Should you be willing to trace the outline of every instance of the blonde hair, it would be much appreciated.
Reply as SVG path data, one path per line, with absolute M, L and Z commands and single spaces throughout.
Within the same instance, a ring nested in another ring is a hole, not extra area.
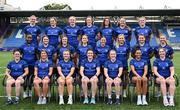
M 120 38 L 118 37 L 123 37 L 125 39 L 125 38 L 124 34 L 119 34 L 117 38 L 115 43 L 115 47 L 119 48 L 120 44 L 118 39 Z M 125 42 L 125 40 L 123 41 Z

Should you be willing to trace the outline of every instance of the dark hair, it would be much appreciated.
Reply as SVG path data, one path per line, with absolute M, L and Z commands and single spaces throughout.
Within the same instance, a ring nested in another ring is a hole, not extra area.
M 109 25 L 107 26 L 111 27 L 111 25 L 112 27 L 111 22 L 109 17 L 105 17 L 103 20 L 102 24 L 102 28 L 106 27 L 105 26 L 105 20 L 108 19 L 109 21 Z
M 135 58 L 135 54 L 137 51 L 141 51 L 140 47 L 141 46 L 137 45 L 132 53 L 131 53 L 133 58 Z
M 49 40 L 49 37 L 48 36 L 44 34 L 42 38 L 42 42 L 43 44 L 43 40 L 46 36 Z
M 94 22 L 94 21 L 92 16 L 87 16 L 85 20 L 85 26 L 87 26 L 87 21 L 86 23 L 87 18 L 91 18 L 92 22 L 92 26 Z
M 31 36 L 32 38 L 32 34 L 28 33 L 29 34 L 25 34 L 25 37 Z
M 15 49 L 14 51 L 13 49 L 13 54 L 15 54 L 15 52 L 19 52 L 22 56 L 22 53 L 20 49 Z
M 54 19 L 56 22 L 57 24 L 57 18 L 56 17 L 52 17 L 49 19 Z
M 67 47 L 69 48 L 70 47 L 69 42 L 69 40 L 67 36 L 62 36 L 61 41 L 60 39 L 60 43 L 58 47 L 61 48 L 62 46 L 62 40 L 63 38 L 67 38 Z
M 93 50 L 94 49 L 89 48 L 86 53 L 86 56 L 88 52 L 91 51 L 93 52 L 93 58 L 95 58 L 95 54 Z

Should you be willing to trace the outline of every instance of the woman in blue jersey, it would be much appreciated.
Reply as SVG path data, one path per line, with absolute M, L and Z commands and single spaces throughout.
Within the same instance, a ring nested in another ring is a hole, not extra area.
M 104 37 L 102 37 L 100 41 L 100 45 L 96 46 L 95 50 L 97 57 L 97 58 L 99 61 L 101 69 L 104 65 L 104 64 L 108 59 L 108 55 L 110 48 L 106 43 L 106 38 Z
M 53 46 L 49 44 L 49 39 L 46 35 L 44 36 L 43 36 L 42 40 L 43 44 L 40 46 L 38 48 L 39 54 L 42 50 L 46 50 L 46 51 L 48 54 L 48 59 L 52 61 L 54 62 L 52 63 L 55 63 L 57 58 L 57 54 L 56 50 Z
M 104 73 L 106 80 L 105 79 L 107 92 L 108 96 L 108 99 L 107 104 L 112 104 L 112 98 L 111 96 L 112 92 L 111 94 L 112 90 L 112 84 L 116 85 L 115 86 L 116 98 L 116 102 L 114 103 L 118 105 L 119 103 L 120 105 L 120 99 L 119 101 L 120 94 L 120 90 L 121 78 L 123 70 L 123 66 L 121 61 L 118 60 L 116 56 L 117 56 L 116 51 L 114 50 L 110 50 L 109 55 L 109 60 L 106 61 L 104 65 Z
M 53 46 L 55 47 L 53 48 L 57 48 L 58 45 L 60 40 L 60 36 L 63 34 L 63 30 L 59 27 L 57 25 L 57 19 L 55 17 L 51 17 L 50 20 L 50 26 L 45 29 L 45 33 L 49 39 L 49 44 Z
M 152 61 L 150 61 L 154 54 L 153 53 L 153 48 L 148 44 L 150 43 L 146 43 L 146 40 L 144 35 L 143 34 L 139 34 L 138 39 L 138 43 L 133 49 L 132 47 L 132 52 L 133 54 L 137 45 L 138 46 L 139 46 L 141 50 L 142 54 L 142 59 L 146 61 L 148 65 L 148 76 L 151 75 L 152 75 L 151 62 Z M 134 58 L 136 57 L 132 54 L 132 57 Z
M 123 87 L 123 97 L 126 97 L 126 92 L 128 80 L 128 62 L 130 50 L 130 48 L 125 42 L 125 38 L 124 34 L 119 34 L 116 41 L 114 48 L 116 50 L 117 54 L 117 60 L 121 61 L 123 64 L 123 80 L 125 83 L 125 85 Z
M 25 27 L 24 30 L 24 34 L 31 34 L 32 36 L 32 43 L 36 45 L 37 46 L 38 46 L 40 41 L 41 35 L 40 37 L 41 31 L 40 27 L 36 25 L 37 20 L 36 22 L 37 19 L 35 15 L 32 15 L 32 17 L 31 15 L 29 19 L 30 23 L 30 24 Z
M 50 81 L 50 78 L 52 74 L 53 70 L 53 65 L 51 60 L 48 60 L 48 54 L 46 50 L 42 50 L 40 53 L 40 58 L 37 62 L 36 60 L 35 66 L 34 77 L 34 83 L 33 81 L 34 85 L 35 91 L 37 95 L 39 98 L 37 104 L 45 104 L 47 103 L 47 99 L 46 99 L 48 91 L 49 85 L 48 85 Z M 40 84 L 42 84 L 42 91 L 40 88 Z
M 148 86 L 147 83 L 148 82 L 147 75 L 148 68 L 147 61 L 143 60 L 142 57 L 142 52 L 140 48 L 141 47 L 136 47 L 135 51 L 133 52 L 135 53 L 131 53 L 135 56 L 130 62 L 130 70 L 131 68 L 130 74 L 130 78 L 132 82 L 136 84 L 137 98 L 137 105 L 148 105 L 147 100 L 146 102 L 147 86 Z
M 128 27 L 126 23 L 126 19 L 122 17 L 122 19 L 121 17 L 118 21 L 118 26 L 115 30 L 115 35 L 117 38 L 119 34 L 123 34 L 125 38 L 125 41 L 128 46 L 130 46 L 131 36 L 132 32 L 130 27 Z
M 74 47 L 72 47 L 69 43 L 68 37 L 64 36 L 61 38 L 61 40 L 60 45 L 58 51 L 58 56 L 59 58 L 57 59 L 62 60 L 63 58 L 63 53 L 65 50 L 69 50 L 70 52 L 70 56 L 74 61 L 75 51 Z
M 156 77 L 156 83 L 160 84 L 161 91 L 163 95 L 163 102 L 164 106 L 175 106 L 174 101 L 175 85 L 175 80 L 173 76 L 174 76 L 175 72 L 174 68 L 173 63 L 171 60 L 166 57 L 166 52 L 165 48 L 159 48 L 159 58 L 155 59 L 154 64 L 153 62 L 153 67 L 154 73 Z M 169 99 L 167 96 L 167 92 L 169 92 Z M 167 85 L 168 83 L 169 87 L 167 89 Z
M 68 100 L 67 104 L 68 104 L 72 105 L 73 103 L 72 92 L 73 94 L 73 76 L 75 69 L 74 63 L 75 62 L 71 61 L 70 56 L 70 52 L 69 50 L 65 50 L 63 53 L 63 59 L 58 62 L 58 67 L 57 67 L 59 75 L 58 81 L 57 79 L 59 85 L 58 89 L 59 93 L 59 103 L 60 105 L 64 104 L 64 100 L 63 98 L 64 92 L 64 88 L 65 84 L 67 85 L 67 89 L 69 97 Z
M 27 76 L 27 78 L 28 80 L 30 76 L 34 74 L 34 66 L 37 59 L 37 49 L 36 45 L 32 43 L 32 35 L 30 34 L 26 34 L 25 37 L 26 41 L 20 48 L 20 49 L 22 53 L 22 60 L 26 61 L 28 65 L 29 73 Z M 26 91 L 27 87 L 27 85 L 25 85 L 24 88 L 23 98 L 32 97 L 32 92 L 31 90 L 32 88 L 29 84 L 28 89 L 30 90 Z
M 114 32 L 113 27 L 112 29 L 110 18 L 107 17 L 103 19 L 102 27 L 101 28 L 100 32 L 101 36 L 105 37 L 106 39 L 106 45 L 110 46 L 112 49 L 113 45 L 113 41 L 114 37 L 113 39 Z
M 76 56 L 77 59 L 75 60 L 79 60 L 79 63 L 76 65 L 79 65 L 80 67 L 81 62 L 87 58 L 87 54 L 86 54 L 88 49 L 92 49 L 93 48 L 89 45 L 88 44 L 88 36 L 86 35 L 82 35 L 81 41 L 80 44 L 77 49 L 77 58 Z M 77 62 L 78 62 L 78 61 L 75 61 Z
M 98 33 L 99 32 L 98 27 L 93 24 L 93 18 L 90 16 L 88 16 L 85 21 L 85 26 L 82 27 L 81 31 L 82 35 L 87 35 L 88 36 L 89 44 L 90 45 L 94 48 L 95 48 L 96 44 L 96 36 Z
M 166 54 L 166 58 L 173 59 L 174 50 L 173 49 L 169 44 L 168 46 L 168 41 L 166 36 L 163 34 L 162 33 L 159 37 L 160 43 L 158 47 L 157 45 L 154 49 L 154 53 L 156 58 L 159 58 L 159 51 L 158 53 L 159 48 L 165 48 Z
M 23 60 L 21 60 L 21 58 L 22 54 L 21 54 L 20 50 L 14 50 L 13 53 L 14 60 L 9 62 L 7 66 L 6 72 L 5 73 L 7 77 L 6 86 L 7 100 L 7 104 L 17 104 L 19 103 L 19 99 L 21 88 L 21 84 L 25 83 L 24 82 L 24 78 L 28 73 L 28 67 L 27 63 Z M 12 99 L 11 95 L 12 89 L 12 85 L 15 84 L 16 90 L 16 96 L 14 102 Z
M 64 34 L 68 37 L 69 41 L 69 44 L 75 48 L 76 50 L 77 48 L 79 43 L 81 31 L 80 32 L 80 27 L 76 25 L 76 18 L 74 16 L 70 16 L 68 20 L 69 24 L 69 25 L 64 28 Z
M 138 38 L 140 34 L 143 34 L 145 36 L 146 42 L 147 43 L 149 43 L 151 39 L 151 37 L 152 31 L 150 27 L 146 26 L 146 18 L 144 17 L 140 17 L 138 20 L 139 26 L 135 28 L 134 34 L 135 34 L 137 42 L 138 44 Z
M 94 58 L 94 54 L 93 50 L 89 49 L 88 51 L 87 49 L 87 59 L 86 59 L 81 63 L 80 70 L 80 74 L 82 78 L 81 77 L 82 86 L 81 84 L 83 92 L 85 98 L 83 104 L 88 104 L 88 103 L 92 104 L 96 104 L 95 97 L 97 91 L 97 87 L 98 77 L 100 74 L 100 65 L 98 60 Z M 91 91 L 92 95 L 90 96 L 92 96 L 90 101 L 89 103 L 88 94 L 88 83 L 92 84 L 91 85 Z

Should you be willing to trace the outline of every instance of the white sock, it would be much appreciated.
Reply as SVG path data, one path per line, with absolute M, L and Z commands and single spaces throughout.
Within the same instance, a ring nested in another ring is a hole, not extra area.
M 119 95 L 116 95 L 116 99 L 119 99 Z
M 63 96 L 62 95 L 58 96 L 61 98 L 59 99 L 63 99 Z
M 174 98 L 174 96 L 169 96 L 170 100 L 173 100 Z
M 108 95 L 108 98 L 111 99 L 112 98 L 111 95 Z
M 146 100 L 146 95 L 142 95 L 142 99 L 145 100 Z
M 8 100 L 12 100 L 11 96 L 8 96 Z
M 92 98 L 95 98 L 95 96 L 92 96 Z
M 167 100 L 167 96 L 165 96 L 167 95 L 163 96 L 163 100 Z
M 72 99 L 72 95 L 69 95 L 69 99 Z
M 141 100 L 141 95 L 138 95 L 138 100 Z

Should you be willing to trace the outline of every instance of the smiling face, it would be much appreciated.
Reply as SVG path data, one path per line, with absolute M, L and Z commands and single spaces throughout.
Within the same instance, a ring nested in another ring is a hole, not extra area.
M 104 20 L 104 26 L 109 26 L 110 24 L 110 19 L 106 18 Z
M 141 58 L 142 54 L 141 50 L 136 50 L 135 55 L 136 58 L 139 59 Z
M 46 60 L 48 57 L 47 53 L 44 49 L 43 52 L 42 50 L 40 55 L 41 59 Z
M 28 34 L 30 35 L 26 35 L 26 41 L 29 45 L 32 41 L 32 35 Z
M 87 58 L 89 59 L 93 59 L 94 53 L 92 50 L 88 50 L 87 53 Z
M 30 24 L 35 25 L 36 24 L 36 20 L 37 20 L 36 16 L 33 15 L 29 18 Z
M 52 26 L 56 26 L 57 22 L 55 18 L 50 18 L 50 25 Z
M 76 24 L 76 18 L 72 16 L 71 16 L 68 21 L 70 25 L 74 25 L 73 26 Z
M 159 39 L 160 39 L 160 43 L 162 44 L 166 44 L 167 43 L 167 39 L 165 35 L 161 35 Z
M 166 56 L 166 52 L 164 48 L 160 48 L 159 51 L 159 55 L 162 59 L 163 58 Z
M 146 22 L 146 18 L 145 17 L 141 17 L 140 19 L 139 17 L 139 25 L 141 26 L 145 26 Z
M 44 38 L 43 36 L 43 44 L 48 45 L 49 43 L 49 39 L 46 35 Z
M 86 20 L 87 26 L 91 26 L 93 23 L 92 17 L 87 17 Z
M 19 51 L 15 51 L 13 54 L 14 59 L 16 60 L 20 60 L 21 56 L 21 53 Z
M 126 22 L 125 18 L 121 18 L 120 20 L 119 18 L 119 23 L 121 27 L 122 27 L 126 26 Z
M 63 37 L 62 39 L 62 43 L 63 45 L 67 45 L 68 43 L 68 38 L 67 37 Z
M 64 50 L 63 55 L 64 60 L 69 60 L 70 58 L 70 52 L 69 51 L 65 51 Z
M 122 44 L 126 41 L 125 40 L 124 35 L 119 35 L 118 38 L 118 42 Z
M 139 35 L 138 38 L 139 43 L 143 44 L 144 42 L 145 44 L 145 39 L 144 35 Z
M 87 43 L 88 41 L 88 37 L 85 35 L 83 35 L 82 38 L 82 43 Z
M 102 37 L 100 41 L 101 45 L 104 45 L 102 46 L 106 45 L 106 38 L 104 37 Z
M 109 54 L 109 58 L 112 60 L 115 60 L 117 55 L 115 50 L 111 50 Z

